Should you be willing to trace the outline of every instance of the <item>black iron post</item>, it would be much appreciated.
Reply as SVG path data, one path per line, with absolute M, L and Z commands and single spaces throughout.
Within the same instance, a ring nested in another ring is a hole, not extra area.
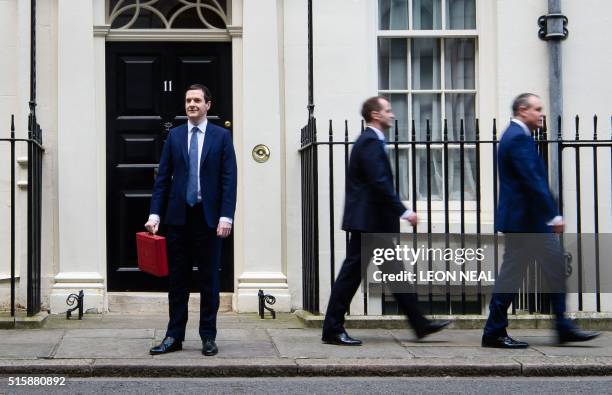
M 10 258 L 11 284 L 11 305 L 10 309 L 11 317 L 15 317 L 15 158 L 15 130 L 14 115 L 11 115 L 10 149 L 11 167 L 11 185 L 10 189 L 11 201 L 11 254 Z
M 313 74 L 313 25 L 312 4 L 312 0 L 308 0 L 308 107 L 307 105 L 309 118 L 311 120 L 314 116 L 314 96 L 313 89 L 314 91 Z

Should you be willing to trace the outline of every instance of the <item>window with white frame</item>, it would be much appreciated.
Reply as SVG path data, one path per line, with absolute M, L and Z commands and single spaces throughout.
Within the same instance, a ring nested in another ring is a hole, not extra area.
M 389 98 L 398 121 L 399 141 L 410 141 L 411 121 L 415 121 L 416 141 L 426 141 L 427 121 L 430 127 L 432 141 L 443 141 L 444 119 L 448 123 L 448 141 L 460 141 L 460 122 L 464 123 L 465 140 L 475 140 L 476 100 L 476 59 L 477 53 L 476 0 L 378 0 L 378 7 L 378 84 L 379 94 Z M 432 200 L 459 200 L 461 191 L 459 144 L 449 144 L 448 169 L 449 197 L 444 197 L 444 164 L 443 145 L 432 145 L 430 166 Z M 475 152 L 473 144 L 465 144 L 464 163 L 464 199 L 475 200 Z M 417 200 L 427 200 L 427 159 L 425 146 L 419 146 L 416 151 Z M 399 149 L 400 195 L 405 201 L 410 199 L 409 169 L 410 159 L 408 146 Z M 393 141 L 392 132 L 387 130 L 387 136 Z

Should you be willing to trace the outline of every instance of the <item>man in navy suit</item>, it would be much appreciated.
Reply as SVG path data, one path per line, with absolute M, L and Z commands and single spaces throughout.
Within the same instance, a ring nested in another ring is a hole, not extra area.
M 351 233 L 346 258 L 331 291 L 323 327 L 322 339 L 324 343 L 340 345 L 360 345 L 361 341 L 349 336 L 344 327 L 344 316 L 362 279 L 361 246 L 363 233 L 398 233 L 400 229 L 400 218 L 408 221 L 414 226 L 417 222 L 417 214 L 406 208 L 395 192 L 391 168 L 386 151 L 385 138 L 382 130 L 392 127 L 394 116 L 389 101 L 382 96 L 369 98 L 363 104 L 361 113 L 368 126 L 355 142 L 352 148 L 346 180 L 345 205 L 342 229 Z M 412 327 L 419 338 L 438 331 L 448 324 L 448 322 L 431 322 L 422 315 L 417 306 L 416 294 L 397 291 L 392 292 L 401 310 L 407 315 Z
M 546 170 L 542 159 L 538 154 L 531 132 L 541 126 L 543 105 L 541 99 L 536 94 L 524 93 L 515 98 L 512 107 L 513 117 L 499 144 L 498 157 L 499 179 L 500 183 L 496 230 L 505 233 L 505 249 L 502 266 L 496 282 L 490 305 L 490 313 L 484 329 L 482 340 L 482 347 L 511 348 L 526 348 L 529 344 L 509 337 L 506 330 L 508 324 L 507 311 L 523 279 L 527 266 L 536 260 L 546 278 L 551 301 L 551 306 L 556 318 L 556 326 L 559 343 L 592 340 L 599 333 L 579 331 L 566 317 L 564 255 L 555 233 L 562 233 L 564 229 L 563 219 L 558 214 L 555 202 L 549 189 Z
M 198 279 L 200 287 L 200 313 L 199 332 L 203 345 L 202 354 L 209 356 L 217 354 L 216 335 L 216 317 L 219 306 L 219 273 L 222 239 L 230 235 L 236 203 L 237 173 L 236 160 L 230 132 L 207 121 L 207 113 L 211 105 L 211 94 L 207 87 L 195 83 L 187 89 L 185 96 L 185 106 L 188 122 L 171 130 L 163 148 L 151 200 L 150 215 L 145 227 L 150 233 L 156 233 L 162 216 L 167 227 L 167 247 L 169 263 L 169 321 L 165 337 L 161 343 L 150 350 L 151 355 L 162 354 L 182 349 L 188 314 L 189 284 L 194 264 L 198 267 Z

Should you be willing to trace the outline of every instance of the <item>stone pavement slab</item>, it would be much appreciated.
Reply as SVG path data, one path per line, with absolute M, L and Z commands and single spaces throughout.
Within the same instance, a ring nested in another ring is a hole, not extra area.
M 217 341 L 270 341 L 270 338 L 265 329 L 248 329 L 226 328 L 224 327 L 219 329 L 217 335 Z M 185 333 L 185 341 L 199 341 L 201 340 L 198 329 L 187 329 Z M 165 337 L 166 329 L 155 329 L 155 340 L 160 341 Z
M 79 338 L 104 339 L 103 342 L 110 338 L 115 339 L 152 339 L 156 330 L 152 329 L 98 329 L 94 330 L 88 329 L 74 329 L 70 330 L 66 330 L 64 339 Z
M 285 330 L 269 329 L 268 331 L 281 357 L 290 358 L 328 358 L 332 356 L 338 358 L 408 358 L 412 356 L 395 339 L 388 330 L 352 330 L 351 334 L 364 342 L 362 346 L 338 346 L 321 343 L 321 331 L 317 329 L 289 329 Z
M 152 339 L 126 339 L 122 338 L 104 339 L 85 338 L 64 338 L 53 357 L 56 359 L 69 358 L 112 358 L 116 359 L 135 358 L 143 358 L 148 357 L 149 350 L 152 345 Z
M 54 343 L 59 341 L 64 335 L 65 331 L 61 329 L 12 329 L 8 330 L 0 330 L 0 345 L 6 344 L 33 343 Z
M 484 348 L 479 346 L 467 347 L 448 347 L 434 346 L 422 347 L 407 347 L 406 350 L 416 357 L 421 358 L 461 358 L 470 359 L 488 357 L 496 357 L 511 358 L 517 356 L 542 356 L 542 353 L 530 348 L 515 350 L 509 350 L 493 348 Z
M 56 345 L 55 343 L 42 343 L 41 341 L 34 343 L 1 344 L 0 345 L 0 359 L 25 359 L 48 358 L 50 357 Z
M 236 358 L 240 359 L 263 358 L 278 358 L 279 355 L 271 340 L 263 342 L 253 342 L 233 341 L 217 340 L 216 342 L 220 353 L 213 357 L 205 357 L 208 358 Z M 183 341 L 183 351 L 156 356 L 153 358 L 163 360 L 179 360 L 187 358 L 205 358 L 201 353 L 202 347 L 201 340 L 195 341 Z

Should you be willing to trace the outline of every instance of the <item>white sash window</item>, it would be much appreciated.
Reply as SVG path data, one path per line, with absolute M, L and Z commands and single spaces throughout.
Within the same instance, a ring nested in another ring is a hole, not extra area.
M 465 140 L 474 140 L 475 132 L 477 81 L 476 74 L 477 49 L 476 9 L 475 0 L 379 0 L 378 60 L 379 82 L 379 93 L 389 98 L 399 124 L 399 141 L 411 140 L 411 120 L 415 121 L 417 140 L 426 141 L 426 125 L 429 120 L 432 141 L 442 141 L 445 118 L 448 126 L 448 137 L 450 141 L 459 140 L 461 119 L 464 121 Z M 431 191 L 433 200 L 444 200 L 443 180 L 444 175 L 443 150 L 441 145 L 433 145 L 431 155 Z M 460 158 L 458 145 L 450 145 L 449 150 L 449 200 L 460 200 Z M 473 200 L 475 196 L 475 156 L 473 144 L 465 144 L 464 194 L 466 200 Z M 426 148 L 420 147 L 416 149 L 417 200 L 427 200 Z M 399 156 L 400 170 L 400 196 L 406 200 L 410 199 L 410 164 L 409 149 L 405 146 L 400 148 Z M 388 139 L 393 140 L 392 131 L 387 131 Z

